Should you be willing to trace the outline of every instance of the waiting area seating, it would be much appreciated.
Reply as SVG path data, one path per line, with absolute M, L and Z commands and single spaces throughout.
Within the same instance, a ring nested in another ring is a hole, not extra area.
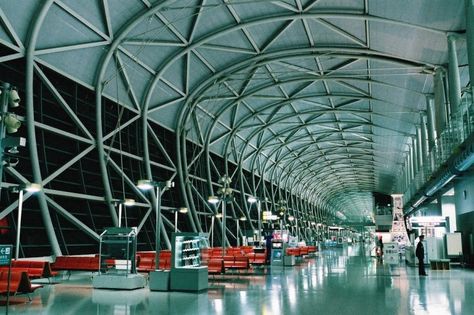
M 31 300 L 29 293 L 32 293 L 43 286 L 39 284 L 32 284 L 29 277 L 27 272 L 23 271 L 19 271 L 13 270 L 10 273 L 10 283 L 8 287 L 8 270 L 0 270 L 0 294 L 5 295 L 9 294 L 10 295 L 24 294 L 28 294 L 28 298 Z
M 202 254 L 202 263 L 208 266 L 209 274 L 221 274 L 226 272 L 226 270 L 251 270 L 255 266 L 262 266 L 267 264 L 267 253 L 265 248 L 259 248 L 256 252 L 252 246 L 241 246 L 239 247 L 232 247 L 226 248 L 223 256 L 223 249 L 220 247 L 208 248 Z M 99 257 L 97 256 L 61 256 L 57 257 L 55 262 L 51 265 L 50 270 L 56 270 L 48 272 L 53 276 L 56 271 L 64 270 L 71 271 L 97 271 L 99 268 Z M 157 254 L 153 251 L 137 251 L 137 271 L 147 273 L 156 269 L 155 262 Z M 287 248 L 287 255 L 294 255 L 300 257 L 316 252 L 317 248 L 314 246 L 305 246 L 307 247 Z M 160 250 L 159 270 L 171 270 L 171 257 L 172 255 L 170 250 Z M 106 261 L 108 265 L 114 265 L 114 259 Z
M 52 269 L 56 271 L 64 270 L 71 271 L 95 271 L 99 270 L 99 256 L 58 256 L 55 261 L 51 266 Z
M 149 272 L 157 269 L 155 264 L 156 258 L 156 254 L 153 250 L 152 252 L 148 251 L 138 251 L 137 254 L 137 270 L 140 272 Z M 171 250 L 161 250 L 160 253 L 159 270 L 171 270 Z
M 52 271 L 50 263 L 48 261 L 26 260 L 12 260 L 11 265 L 12 271 L 26 272 L 29 278 L 31 279 L 44 278 L 48 278 L 56 276 L 58 272 Z M 0 266 L 0 271 L 8 271 L 8 266 Z
M 431 259 L 430 262 L 430 266 L 431 270 L 450 270 L 450 259 L 437 259 L 435 260 Z

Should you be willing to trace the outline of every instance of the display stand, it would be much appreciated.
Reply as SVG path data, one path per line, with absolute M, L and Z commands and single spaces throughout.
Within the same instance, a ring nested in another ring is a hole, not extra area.
M 135 228 L 130 228 L 112 227 L 105 230 L 100 236 L 99 261 L 98 274 L 93 277 L 92 283 L 94 288 L 115 289 L 120 289 L 131 290 L 145 287 L 146 279 L 136 271 L 136 238 L 137 232 Z
M 206 233 L 172 233 L 172 258 L 170 278 L 170 289 L 173 291 L 199 291 L 208 289 L 208 268 L 202 264 L 203 259 L 208 248 L 207 235 Z

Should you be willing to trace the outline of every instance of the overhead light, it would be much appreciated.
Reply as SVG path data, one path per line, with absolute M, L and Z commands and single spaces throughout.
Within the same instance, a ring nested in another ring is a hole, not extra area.
M 137 183 L 137 187 L 142 190 L 148 190 L 153 189 L 153 185 L 152 185 L 150 180 L 146 179 L 140 179 Z
M 38 192 L 42 189 L 41 185 L 36 183 L 28 183 L 24 186 L 23 190 L 31 193 Z
M 254 203 L 257 202 L 257 198 L 252 196 L 248 197 L 247 201 L 250 203 Z
M 217 218 L 222 218 L 222 214 L 220 213 L 218 213 L 214 216 Z
M 129 198 L 123 200 L 123 204 L 126 206 L 131 206 L 135 205 L 135 200 L 133 199 L 127 199 Z
M 141 190 L 150 190 L 154 187 L 151 180 L 146 179 L 142 179 L 137 181 L 137 187 Z
M 294 216 L 289 216 L 288 219 L 290 221 L 294 221 L 295 220 Z
M 188 208 L 184 207 L 182 207 L 178 209 L 179 214 L 180 213 L 184 213 L 183 214 L 188 212 Z
M 247 218 L 244 216 L 243 216 L 238 219 L 241 221 L 247 221 Z
M 208 202 L 212 204 L 217 204 L 219 202 L 219 198 L 216 196 L 209 196 L 208 198 Z

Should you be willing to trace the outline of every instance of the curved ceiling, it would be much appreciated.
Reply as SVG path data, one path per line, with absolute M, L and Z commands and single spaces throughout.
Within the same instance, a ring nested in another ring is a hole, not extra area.
M 447 62 L 447 33 L 462 32 L 465 28 L 463 1 L 428 0 L 410 1 L 375 0 L 201 0 L 155 1 L 144 0 L 100 1 L 61 0 L 52 2 L 41 25 L 35 52 L 36 61 L 91 87 L 134 111 L 147 114 L 149 118 L 173 130 L 183 129 L 188 139 L 207 147 L 213 152 L 273 182 L 299 192 L 311 200 L 331 205 L 351 220 L 369 215 L 372 210 L 372 192 L 394 193 L 410 140 L 415 134 L 420 112 L 425 109 L 425 96 L 433 92 L 433 72 Z M 28 22 L 40 8 L 34 1 L 2 1 L 1 10 L 8 16 L 18 16 L 0 32 L 0 42 L 20 53 L 27 38 Z M 460 64 L 466 63 L 462 45 L 459 50 Z M 463 84 L 468 75 L 461 70 Z

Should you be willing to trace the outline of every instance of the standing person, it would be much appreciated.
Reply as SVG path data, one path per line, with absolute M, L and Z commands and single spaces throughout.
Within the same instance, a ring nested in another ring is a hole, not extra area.
M 420 235 L 419 237 L 419 241 L 416 248 L 416 257 L 418 258 L 419 264 L 419 275 L 423 276 L 427 276 L 426 271 L 425 273 L 424 258 L 424 247 L 423 245 L 424 235 Z
M 378 242 L 379 254 L 379 258 L 382 259 L 383 255 L 383 246 L 384 248 L 382 236 L 379 236 Z

